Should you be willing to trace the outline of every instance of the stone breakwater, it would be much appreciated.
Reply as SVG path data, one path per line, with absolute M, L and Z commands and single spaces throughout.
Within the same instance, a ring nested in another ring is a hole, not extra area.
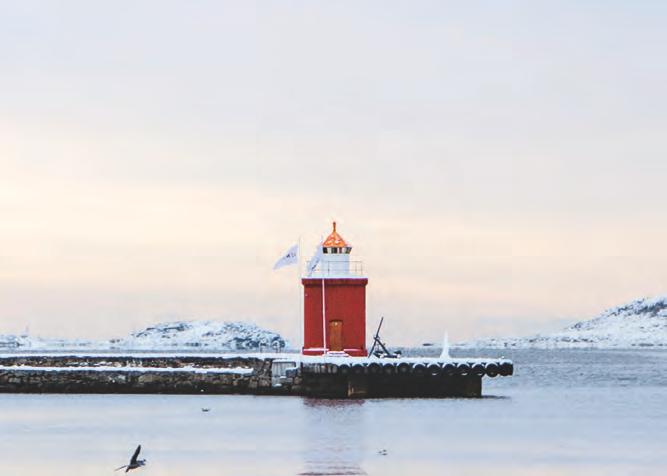
M 510 376 L 513 372 L 513 364 L 505 359 L 442 359 L 417 358 L 395 359 L 320 357 L 304 357 L 300 355 L 278 354 L 218 355 L 102 354 L 1 354 L 0 359 L 0 392 L 9 393 L 138 393 L 161 394 L 224 394 L 293 395 L 336 398 L 360 397 L 481 397 L 482 377 Z
M 11 393 L 132 393 L 187 394 L 203 393 L 212 394 L 242 393 L 255 394 L 267 393 L 271 388 L 271 369 L 272 359 L 255 357 L 160 356 L 120 355 L 98 356 L 74 355 L 17 355 L 0 357 L 0 392 Z

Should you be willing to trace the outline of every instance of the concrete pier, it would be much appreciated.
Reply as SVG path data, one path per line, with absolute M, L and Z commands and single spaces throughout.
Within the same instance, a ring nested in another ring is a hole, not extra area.
M 150 354 L 146 353 L 110 354 L 61 353 L 56 354 L 0 354 L 0 393 L 137 393 L 160 394 L 222 394 L 295 395 L 330 398 L 434 397 L 479 397 L 482 393 L 482 380 L 484 376 L 494 377 L 512 375 L 513 366 L 511 361 L 503 359 L 464 359 L 402 358 L 396 359 L 329 357 L 307 357 L 296 354 Z

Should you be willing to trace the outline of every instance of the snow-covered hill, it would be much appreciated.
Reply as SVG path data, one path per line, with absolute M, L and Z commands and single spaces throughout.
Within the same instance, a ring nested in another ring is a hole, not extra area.
M 86 349 L 90 348 L 103 349 L 108 349 L 110 344 L 106 341 L 96 341 L 76 339 L 52 339 L 23 335 L 19 336 L 13 335 L 0 335 L 0 350 L 16 350 L 33 349 L 38 350 L 61 349 Z
M 510 338 L 495 338 L 485 339 L 463 343 L 461 347 L 514 348 L 607 348 L 658 347 L 667 347 L 667 296 L 655 298 L 643 298 L 624 305 L 609 309 L 593 319 L 579 322 L 560 332 L 545 335 L 539 334 L 533 336 Z
M 126 339 L 110 341 L 113 348 L 134 349 L 153 349 L 194 348 L 224 350 L 257 350 L 261 347 L 277 349 L 285 348 L 285 340 L 277 333 L 263 329 L 254 324 L 238 322 L 202 321 L 180 321 L 155 325 L 139 332 L 134 333 Z
M 241 322 L 201 321 L 178 321 L 158 324 L 132 334 L 125 338 L 104 341 L 53 339 L 25 336 L 0 335 L 0 349 L 30 350 L 51 350 L 74 349 L 112 350 L 116 349 L 129 350 L 213 350 L 217 351 L 236 350 L 284 349 L 286 341 L 277 333 L 261 328 L 254 324 Z

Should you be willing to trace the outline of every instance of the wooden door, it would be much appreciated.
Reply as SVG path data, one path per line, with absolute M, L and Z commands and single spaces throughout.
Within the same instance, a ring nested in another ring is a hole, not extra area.
M 329 350 L 332 351 L 343 351 L 343 322 L 339 320 L 334 320 L 329 322 L 328 332 Z

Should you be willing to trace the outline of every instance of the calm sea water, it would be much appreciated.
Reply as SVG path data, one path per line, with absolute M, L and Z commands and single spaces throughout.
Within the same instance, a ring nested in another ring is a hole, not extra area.
M 516 374 L 510 378 L 484 379 L 484 399 L 456 399 L 335 401 L 286 397 L 222 396 L 170 396 L 0 395 L 0 475 L 104 475 L 126 462 L 136 445 L 141 443 L 149 465 L 130 474 L 142 475 L 398 475 L 489 474 L 500 475 L 571 474 L 602 475 L 617 474 L 656 475 L 667 474 L 667 351 L 474 351 L 469 355 L 504 355 L 515 360 Z

